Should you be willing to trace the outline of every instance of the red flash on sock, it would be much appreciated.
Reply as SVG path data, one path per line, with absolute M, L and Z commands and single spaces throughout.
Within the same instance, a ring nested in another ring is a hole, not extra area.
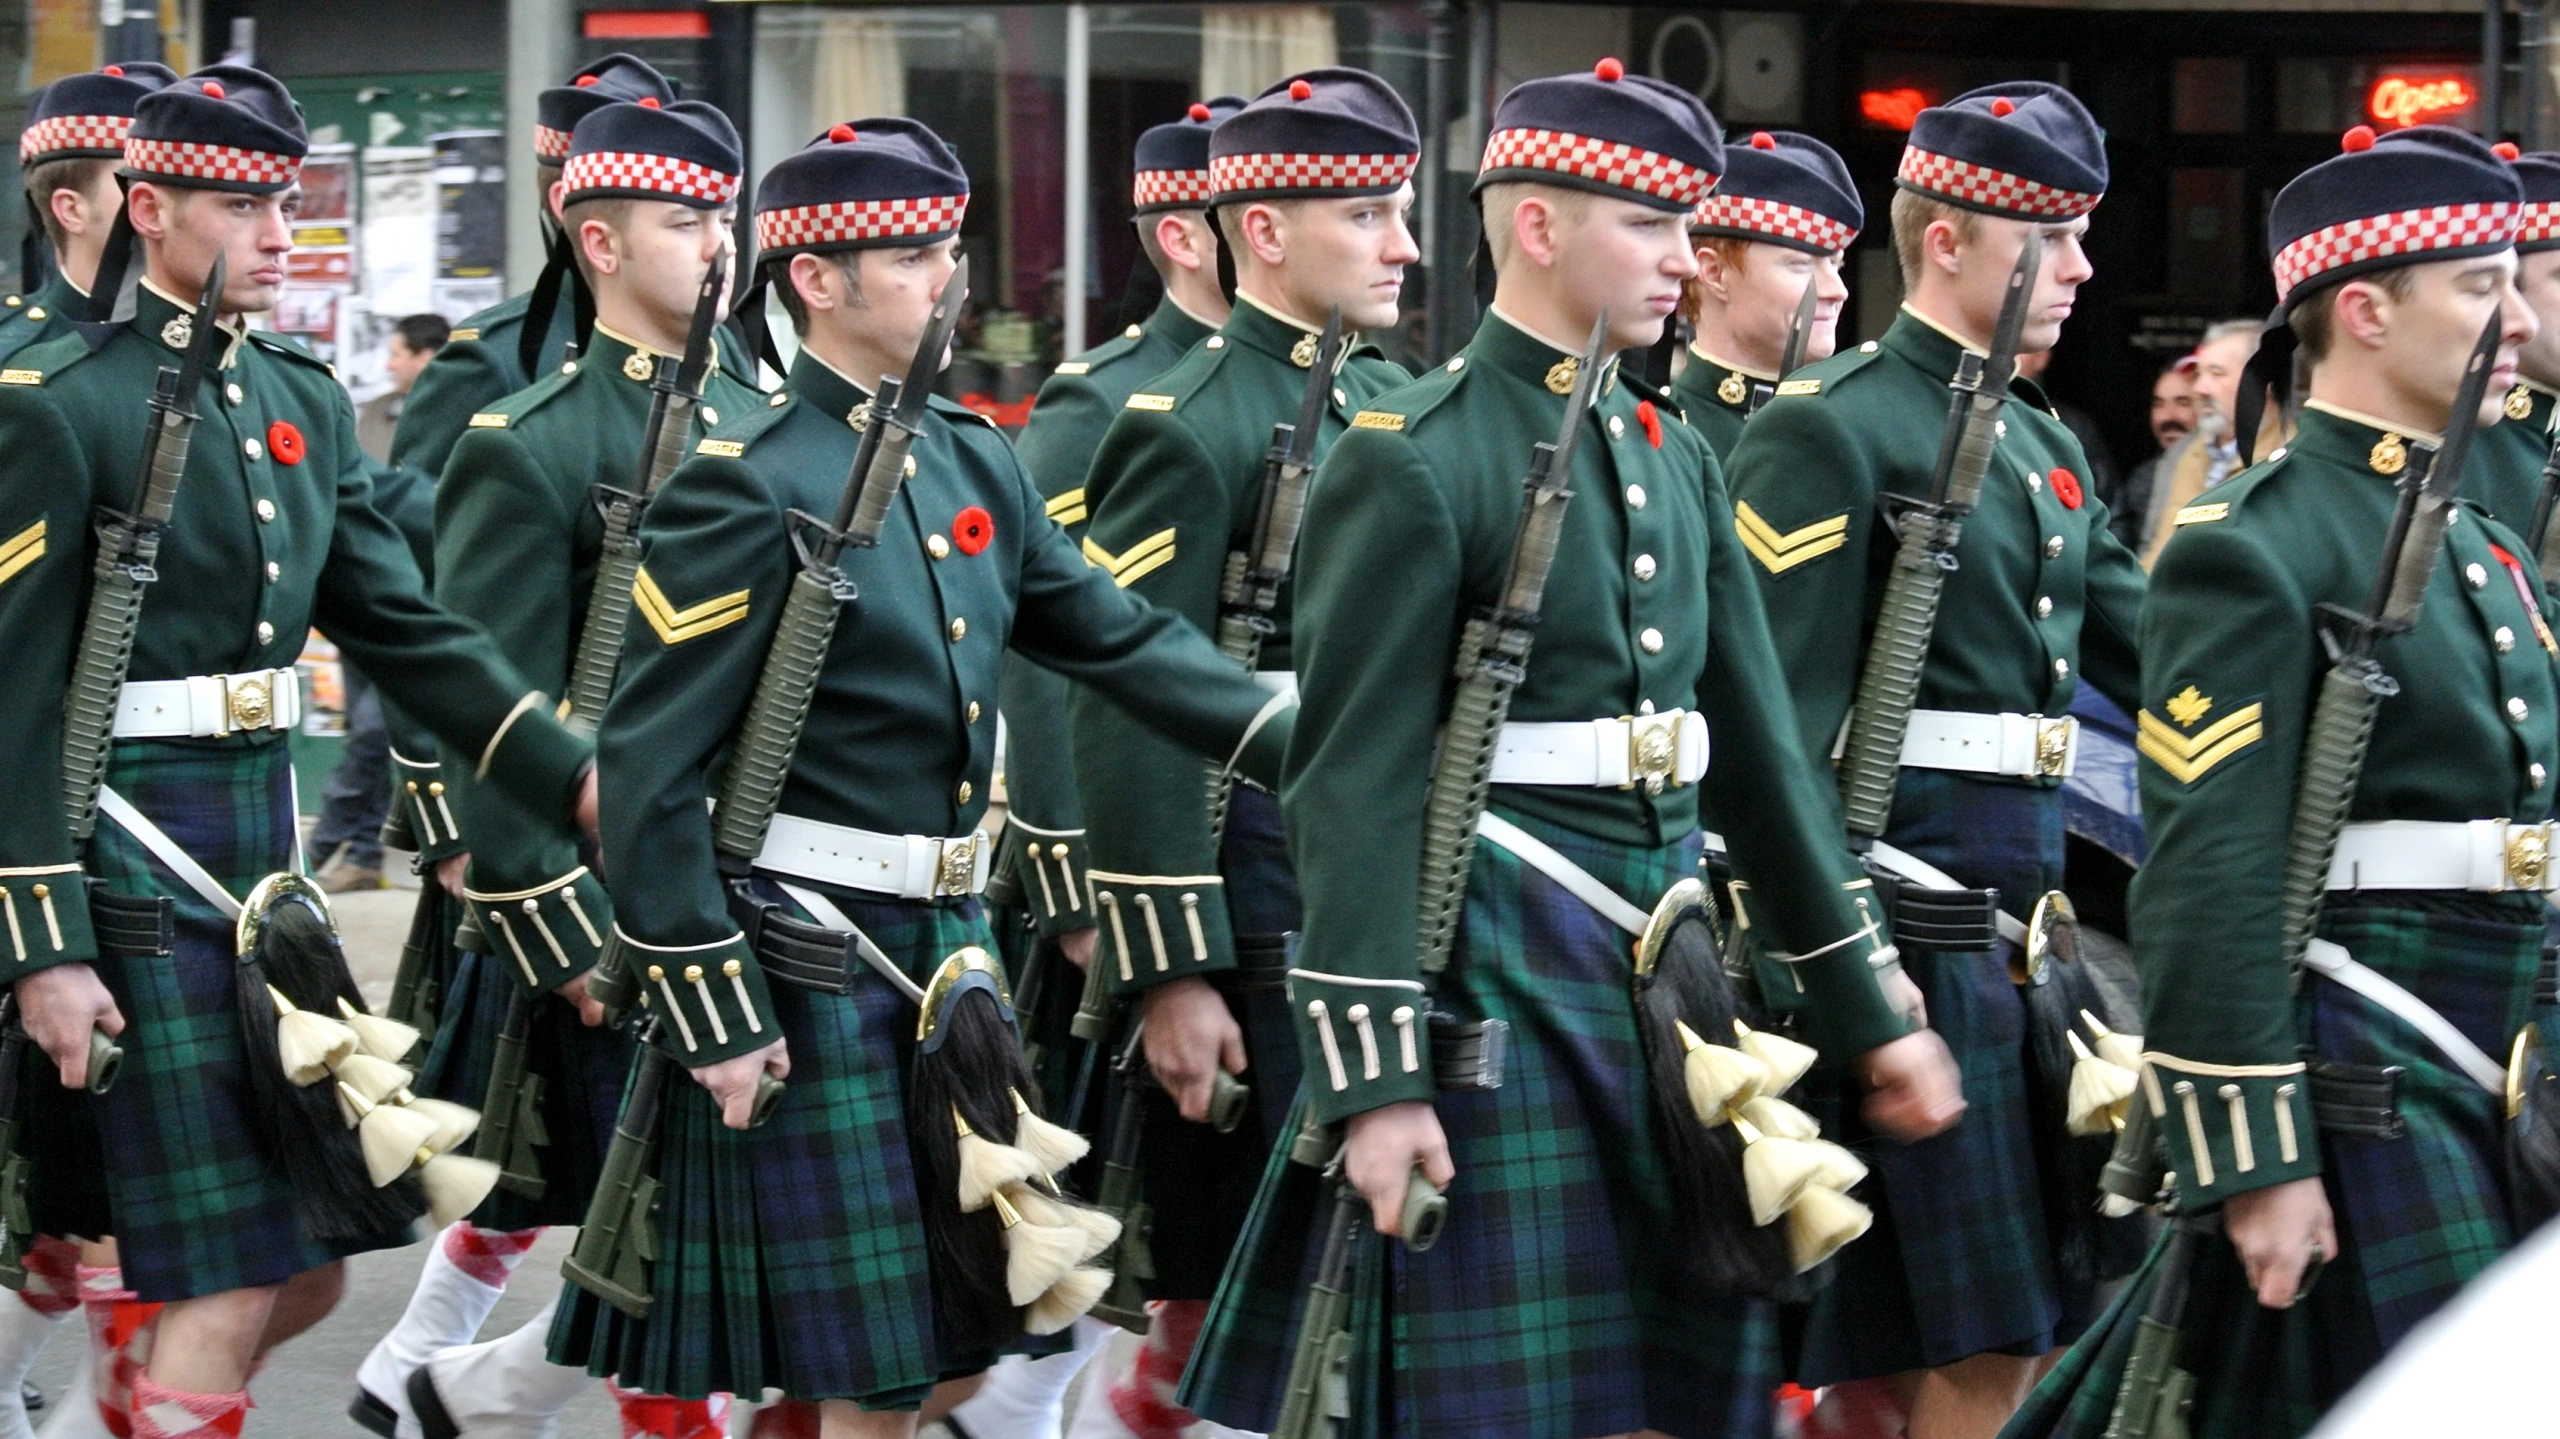
M 443 1242 L 445 1257 L 466 1275 L 492 1288 L 503 1288 L 522 1258 L 543 1233 L 541 1227 L 508 1232 L 481 1228 L 459 1221 L 447 1227 Z
M 143 1374 L 135 1377 L 132 1414 L 134 1439 L 239 1439 L 248 1406 L 246 1390 L 220 1395 L 196 1394 L 165 1388 Z
M 50 1318 L 64 1315 L 82 1303 L 78 1275 L 79 1246 L 58 1238 L 40 1235 L 23 1259 L 28 1281 L 18 1297 L 38 1313 Z
M 1206 1317 L 1206 1301 L 1160 1301 L 1150 1305 L 1151 1327 L 1128 1376 L 1112 1388 L 1108 1397 L 1115 1414 L 1141 1439 L 1175 1439 L 1198 1421 L 1198 1417 L 1174 1402 L 1173 1396 Z
M 620 1414 L 623 1439 L 727 1439 L 730 1397 L 722 1394 L 702 1401 L 645 1394 L 614 1384 L 610 1386 Z

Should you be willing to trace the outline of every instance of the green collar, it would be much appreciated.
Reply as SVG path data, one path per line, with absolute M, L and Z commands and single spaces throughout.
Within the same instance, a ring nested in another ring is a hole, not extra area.
M 1230 344 L 1248 348 L 1303 370 L 1310 366 L 1319 335 L 1280 318 L 1250 300 L 1239 296 L 1228 320 L 1218 333 Z
M 1947 332 L 1906 308 L 1899 313 L 1879 342 L 1882 349 L 1894 354 L 1942 381 L 1953 377 L 1966 348 Z
M 1169 294 L 1164 296 L 1141 326 L 1146 333 L 1173 343 L 1186 351 L 1217 331 L 1178 305 Z
M 2285 450 L 2289 456 L 2299 456 L 2388 485 L 2396 483 L 2411 457 L 2411 448 L 2424 437 L 2416 430 L 2393 430 L 2379 424 L 2306 405 L 2300 415 L 2298 429 Z
M 794 356 L 785 387 L 797 400 L 849 423 L 852 412 L 869 402 L 872 397 L 804 347 Z
M 1488 307 L 1478 331 L 1465 349 L 1470 366 L 1485 366 L 1518 379 L 1542 391 L 1560 397 L 1570 391 L 1580 358 L 1537 337 Z M 1603 381 L 1603 394 L 1615 389 L 1615 360 L 1611 360 L 1609 376 Z
M 193 333 L 193 306 L 177 304 L 146 282 L 136 286 L 136 311 L 130 323 L 132 329 L 170 353 L 182 357 Z M 215 361 L 215 368 L 229 369 L 236 359 L 240 340 L 246 331 L 235 331 Z
M 644 386 L 654 380 L 658 363 L 675 364 L 678 358 L 617 334 L 598 324 L 593 327 L 591 337 L 578 362 L 581 373 L 613 374 Z

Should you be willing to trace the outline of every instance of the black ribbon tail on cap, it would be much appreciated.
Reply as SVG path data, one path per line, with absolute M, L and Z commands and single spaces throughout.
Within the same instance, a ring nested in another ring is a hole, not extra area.
M 561 229 L 546 226 L 545 262 L 530 291 L 523 327 L 519 337 L 518 356 L 522 370 L 530 378 L 538 376 L 542 370 L 541 351 L 556 313 L 561 283 L 571 268 L 567 236 Z
M 2257 459 L 2253 452 L 2270 399 L 2281 409 L 2288 403 L 2294 385 L 2294 363 L 2299 342 L 2281 306 L 2262 327 L 2256 349 L 2244 364 L 2235 403 L 2232 438 L 2242 467 Z
M 1227 235 L 1218 221 L 1218 210 L 1213 204 L 1206 212 L 1217 245 L 1217 263 L 1216 274 L 1221 296 L 1232 305 L 1237 295 L 1236 270 Z
M 1142 324 L 1150 317 L 1165 294 L 1163 278 L 1149 259 L 1142 243 L 1133 259 L 1118 309 L 1120 329 Z M 1143 225 L 1155 217 L 1137 216 L 1136 224 Z

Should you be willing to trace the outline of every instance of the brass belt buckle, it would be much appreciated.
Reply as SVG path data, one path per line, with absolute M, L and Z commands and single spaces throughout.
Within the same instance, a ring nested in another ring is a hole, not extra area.
M 1648 795 L 1660 795 L 1667 786 L 1677 783 L 1678 727 L 1682 711 L 1672 711 L 1660 714 L 1622 717 L 1629 727 L 1629 789 L 1641 784 Z
M 937 897 L 965 897 L 975 892 L 976 859 L 981 836 L 974 831 L 970 836 L 939 841 L 939 853 L 934 892 Z
M 2548 886 L 2552 858 L 2548 826 L 2538 825 L 2508 825 L 2504 855 L 2506 885 L 2511 891 L 2543 892 Z
M 223 676 L 226 714 L 231 728 L 241 730 L 268 729 L 273 718 L 272 671 L 253 676 Z
M 2029 717 L 2036 727 L 2035 756 L 2036 774 L 2040 777 L 2064 777 L 2070 766 L 2075 721 L 2071 716 L 2051 717 L 2036 715 Z

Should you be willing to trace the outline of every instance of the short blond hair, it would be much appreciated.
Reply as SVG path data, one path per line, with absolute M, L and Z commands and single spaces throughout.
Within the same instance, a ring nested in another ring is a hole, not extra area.
M 1897 189 L 1890 204 L 1890 228 L 1902 284 L 1906 293 L 1916 288 L 1926 262 L 1925 235 L 1930 226 L 1941 219 L 1953 225 L 1960 243 L 1972 244 L 1980 237 L 1982 214 L 1909 189 Z
M 571 255 L 581 277 L 592 289 L 595 279 L 580 236 L 583 223 L 592 219 L 603 223 L 618 236 L 628 235 L 635 206 L 634 198 L 626 196 L 603 196 L 576 200 L 564 207 L 561 213 L 563 233 L 568 237 Z
M 1593 195 L 1581 189 L 1529 181 L 1503 181 L 1487 185 L 1480 194 L 1480 207 L 1486 239 L 1497 270 L 1510 263 L 1516 251 L 1517 239 L 1511 221 L 1520 202 L 1535 197 L 1550 203 L 1562 221 L 1577 222 L 1588 212 Z

